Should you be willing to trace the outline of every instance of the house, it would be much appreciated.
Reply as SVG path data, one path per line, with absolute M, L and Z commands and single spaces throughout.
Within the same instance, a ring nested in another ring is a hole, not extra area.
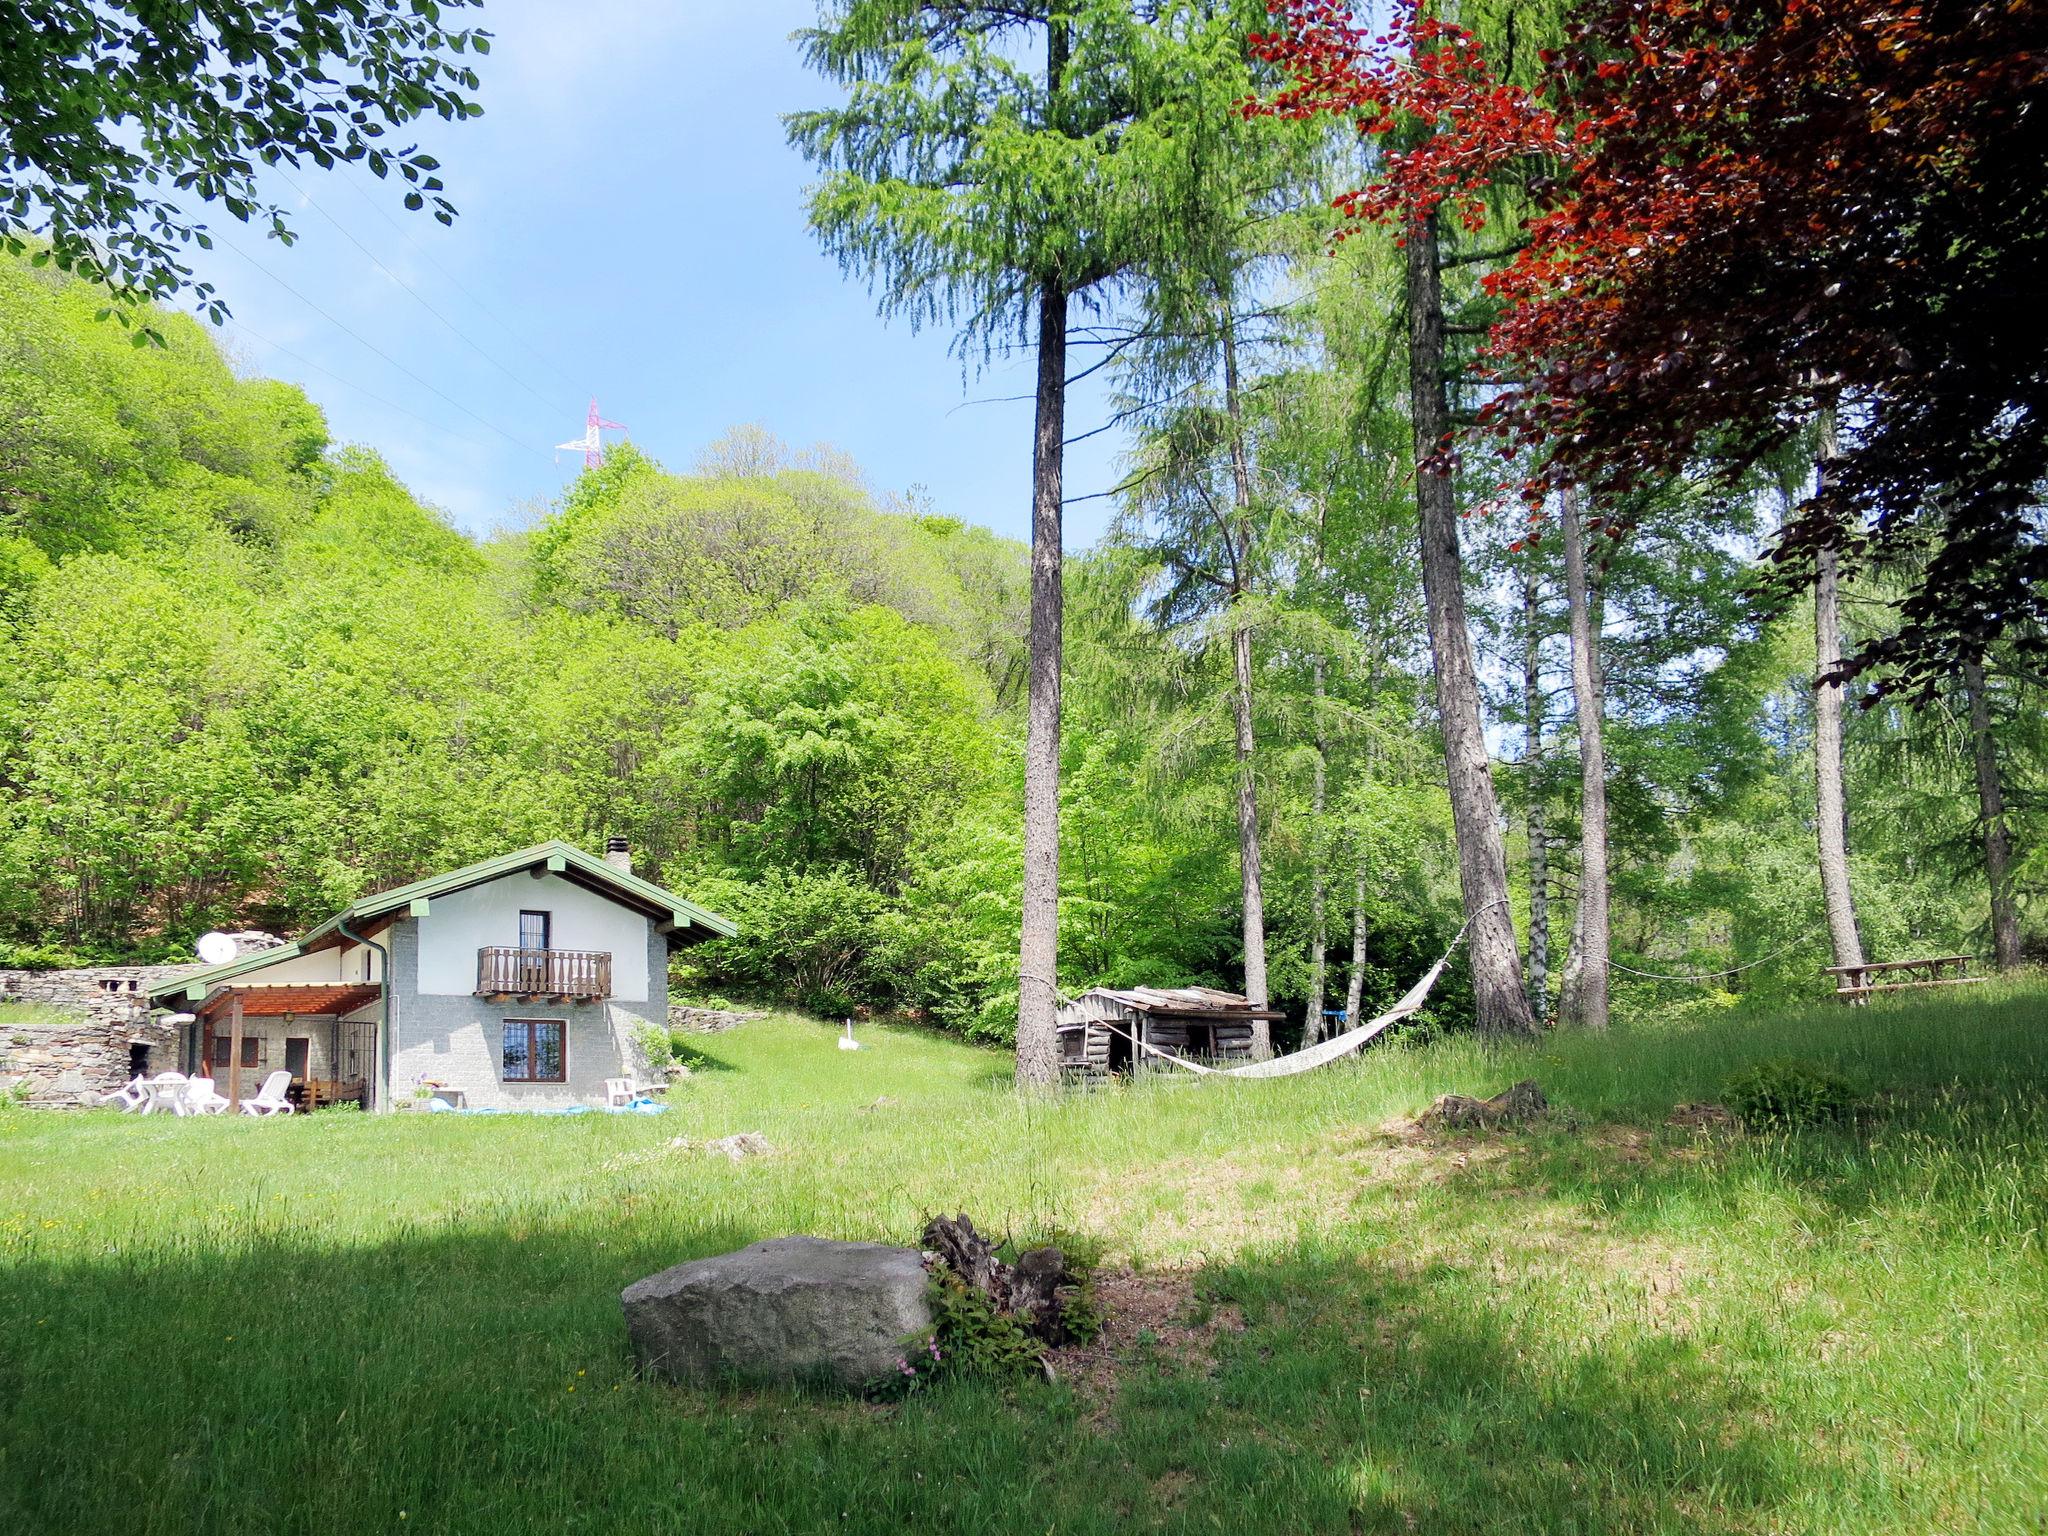
M 1248 1061 L 1253 1051 L 1255 1022 L 1282 1020 L 1283 1013 L 1254 1005 L 1244 996 L 1204 987 L 1115 989 L 1099 986 L 1060 1007 L 1057 1017 L 1063 1071 L 1089 1077 L 1145 1066 L 1140 1044 L 1177 1055 L 1204 1060 Z
M 292 942 L 150 986 L 147 1000 L 178 1024 L 178 1068 L 208 1073 L 231 1099 L 247 1096 L 268 1072 L 285 1068 L 313 1104 L 346 1098 L 380 1110 L 410 1101 L 428 1084 L 449 1090 L 471 1108 L 531 1109 L 602 1103 L 605 1079 L 635 1075 L 638 1031 L 666 1023 L 668 960 L 673 948 L 738 931 L 728 920 L 633 875 L 626 841 L 614 837 L 602 859 L 555 840 L 360 899 Z

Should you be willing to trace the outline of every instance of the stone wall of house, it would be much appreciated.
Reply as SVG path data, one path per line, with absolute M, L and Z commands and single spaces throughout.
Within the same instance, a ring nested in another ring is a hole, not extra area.
M 62 1108 L 96 1101 L 98 1095 L 119 1088 L 130 1077 L 131 1047 L 138 1044 L 150 1047 L 149 1073 L 178 1069 L 179 1028 L 150 1021 L 147 993 L 153 985 L 206 969 L 197 962 L 173 965 L 112 966 L 42 971 L 0 970 L 0 1003 L 33 1005 L 50 1010 L 50 1022 L 0 1022 L 0 1092 L 27 1081 L 29 1103 Z M 252 930 L 231 935 L 244 955 L 282 943 L 274 936 Z

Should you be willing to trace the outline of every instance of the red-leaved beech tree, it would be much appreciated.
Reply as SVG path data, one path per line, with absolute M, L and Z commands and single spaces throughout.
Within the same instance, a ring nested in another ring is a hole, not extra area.
M 1809 585 L 1824 550 L 1851 569 L 1888 564 L 1910 573 L 1897 627 L 1844 659 L 1845 674 L 1876 667 L 1888 686 L 1927 694 L 2002 635 L 2037 654 L 2048 647 L 2048 552 L 2040 507 L 2048 460 L 2048 150 L 2048 6 L 1998 0 L 1584 0 L 1533 89 L 1503 80 L 1470 32 L 1402 5 L 1378 34 L 1330 0 L 1275 0 L 1276 29 L 1253 48 L 1289 71 L 1291 86 L 1255 110 L 1344 116 L 1372 135 L 1410 125 L 1372 183 L 1340 204 L 1358 217 L 1413 218 L 1446 205 L 1476 219 L 1482 192 L 1510 167 L 1540 194 L 1522 249 L 1485 281 L 1504 307 L 1488 341 L 1500 386 L 1483 419 L 1545 464 L 1541 486 L 1580 484 L 1598 498 L 1656 477 L 1710 466 L 1732 480 L 1781 450 L 1831 407 L 1843 425 L 1840 455 L 1788 524 L 1774 558 L 1787 588 Z

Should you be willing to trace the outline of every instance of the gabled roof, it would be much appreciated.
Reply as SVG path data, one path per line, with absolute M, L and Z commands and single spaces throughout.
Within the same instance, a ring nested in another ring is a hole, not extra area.
M 151 999 L 197 986 L 209 989 L 220 982 L 302 955 L 350 942 L 343 928 L 359 933 L 380 929 L 399 916 L 424 915 L 430 900 L 528 870 L 545 870 L 649 915 L 671 934 L 688 934 L 686 941 L 738 934 L 737 926 L 723 917 L 564 842 L 554 840 L 361 898 L 289 944 L 257 951 L 224 964 L 160 983 L 148 991 Z

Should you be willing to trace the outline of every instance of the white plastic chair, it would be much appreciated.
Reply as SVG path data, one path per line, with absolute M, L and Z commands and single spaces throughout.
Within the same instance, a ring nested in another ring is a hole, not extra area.
M 254 1098 L 244 1100 L 241 1106 L 242 1113 L 262 1117 L 293 1113 L 293 1107 L 287 1098 L 292 1074 L 287 1070 L 277 1070 L 269 1074 Z
M 184 1096 L 177 1113 L 187 1115 L 219 1114 L 226 1111 L 231 1101 L 215 1090 L 214 1081 L 207 1077 L 194 1077 L 184 1084 Z
M 122 1112 L 139 1111 L 149 1098 L 148 1086 L 145 1079 L 139 1074 L 119 1089 L 101 1094 L 98 1100 L 101 1106 L 118 1106 Z
M 184 1092 L 187 1079 L 183 1073 L 165 1072 L 143 1083 L 144 1099 L 138 1112 L 145 1115 L 166 1110 L 176 1114 L 183 1114 Z
M 611 1108 L 623 1107 L 630 1104 L 636 1096 L 631 1078 L 613 1078 L 604 1080 L 606 1107 Z

